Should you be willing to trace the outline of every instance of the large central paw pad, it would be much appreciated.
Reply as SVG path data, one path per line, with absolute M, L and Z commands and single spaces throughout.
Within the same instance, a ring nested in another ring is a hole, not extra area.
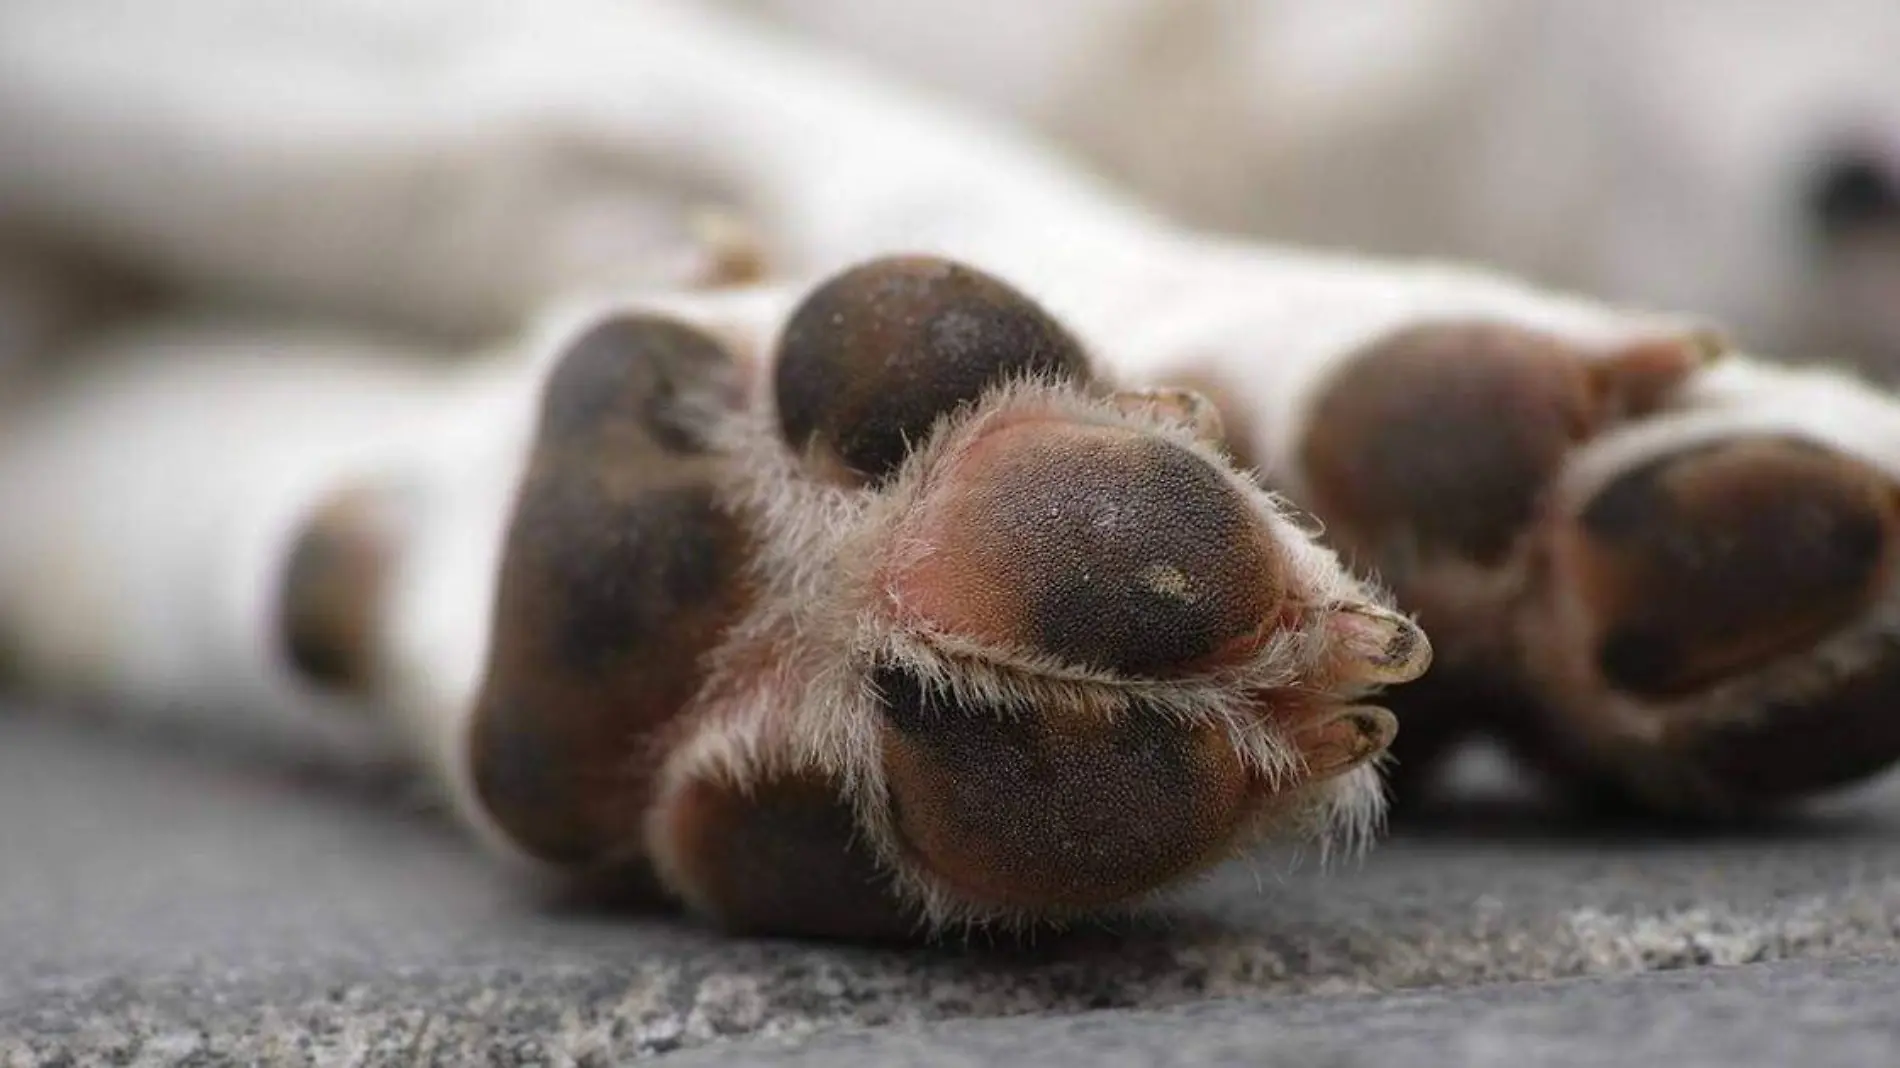
M 1572 655 L 1534 660 L 1545 677 L 1569 680 L 1551 699 L 1586 743 L 1608 753 L 1649 751 L 1647 759 L 1633 761 L 1635 789 L 1665 802 L 1718 810 L 1763 805 L 1857 779 L 1887 765 L 1900 755 L 1900 719 L 1879 695 L 1900 693 L 1900 661 L 1890 635 L 1896 546 L 1900 546 L 1900 485 L 1866 463 L 1802 437 L 1758 433 L 1678 448 L 1634 464 L 1553 518 L 1546 591 L 1528 616 L 1526 633 L 1552 636 Z
M 569 865 L 614 864 L 625 847 L 629 811 L 643 806 L 652 781 L 651 738 L 679 725 L 709 676 L 708 654 L 751 605 L 752 534 L 719 498 L 715 484 L 726 461 L 710 444 L 714 423 L 733 414 L 742 397 L 742 369 L 723 347 L 696 329 L 655 315 L 611 318 L 574 338 L 546 385 L 536 445 L 516 500 L 504 550 L 488 671 L 469 749 L 472 784 L 487 812 L 521 848 L 543 859 Z
M 1799 439 L 1753 437 L 1662 455 L 1616 477 L 1581 509 L 1565 540 L 1566 564 L 1586 610 L 1598 623 L 1598 665 L 1607 682 L 1630 693 L 1665 697 L 1687 693 L 1789 651 L 1805 649 L 1867 609 L 1880 591 L 1892 562 L 1891 541 L 1896 528 L 1896 493 L 1876 471 Z

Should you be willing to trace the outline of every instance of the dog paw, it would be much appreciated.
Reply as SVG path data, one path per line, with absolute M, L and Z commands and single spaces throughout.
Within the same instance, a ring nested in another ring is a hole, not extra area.
M 1578 787 L 1671 813 L 1718 816 L 1786 801 L 1866 777 L 1900 759 L 1900 723 L 1886 704 L 1900 689 L 1894 562 L 1900 507 L 1890 442 L 1900 409 L 1847 380 L 1745 365 L 1707 367 L 1701 338 L 1662 339 L 1604 352 L 1515 326 L 1441 323 L 1411 329 L 1361 351 L 1330 379 L 1315 408 L 1301 457 L 1305 496 L 1348 561 L 1377 571 L 1432 635 L 1441 656 L 1433 681 L 1392 700 L 1420 745 L 1440 744 L 1463 729 L 1497 728 L 1536 764 Z
M 610 320 L 582 336 L 553 367 L 537 439 L 506 539 L 491 661 L 469 749 L 478 796 L 489 815 L 527 852 L 571 869 L 651 869 L 675 895 L 729 927 L 861 937 L 958 922 L 1030 922 L 1118 908 L 1175 884 L 1263 838 L 1364 834 L 1382 803 L 1376 764 L 1395 736 L 1395 720 L 1367 697 L 1424 671 L 1431 649 L 1414 624 L 1350 574 L 1220 450 L 1220 422 L 1205 401 L 1181 391 L 1117 392 L 1058 321 L 1003 282 L 955 263 L 903 256 L 870 262 L 831 278 L 790 307 L 769 351 L 737 358 L 695 327 L 651 316 Z

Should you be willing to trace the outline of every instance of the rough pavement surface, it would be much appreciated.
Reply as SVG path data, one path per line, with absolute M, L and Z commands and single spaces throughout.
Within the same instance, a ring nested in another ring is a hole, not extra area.
M 904 950 L 725 939 L 672 916 L 608 915 L 551 899 L 498 869 L 423 808 L 388 771 L 348 769 L 280 742 L 219 743 L 19 710 L 0 710 L 0 1066 L 109 1058 L 134 1063 L 612 1063 L 648 1055 L 683 1064 L 1275 1064 L 1609 1064 L 1667 1060 L 1677 1066 L 1900 1063 L 1900 790 L 1889 785 L 1836 801 L 1799 820 L 1716 835 L 1585 824 L 1517 803 L 1474 803 L 1398 834 L 1361 863 L 1292 866 L 1284 857 L 1226 869 L 1141 923 L 1047 939 L 1025 950 L 976 945 Z

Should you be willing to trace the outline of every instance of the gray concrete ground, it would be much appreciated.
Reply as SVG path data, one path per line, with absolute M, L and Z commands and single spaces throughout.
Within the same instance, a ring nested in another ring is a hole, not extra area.
M 672 916 L 605 915 L 550 899 L 499 871 L 414 800 L 398 775 L 346 768 L 281 742 L 221 743 L 20 711 L 0 712 L 0 1066 L 105 1059 L 137 1063 L 610 1063 L 651 1054 L 683 1064 L 1376 1064 L 1897 1064 L 1900 1056 L 1900 790 L 1889 785 L 1838 801 L 1803 819 L 1714 836 L 1589 825 L 1522 805 L 1475 803 L 1402 833 L 1362 862 L 1324 871 L 1278 858 L 1222 871 L 1144 923 L 1047 939 L 1029 949 L 965 946 L 904 950 L 725 939 Z
M 1130 1010 L 1079 1015 L 1037 1015 L 836 1032 L 793 1043 L 764 1042 L 691 1051 L 664 1062 L 672 1066 L 823 1068 L 844 1065 L 980 1068 L 1017 1064 L 1072 1068 L 1183 1068 L 1294 1065 L 1454 1065 L 1493 1068 L 1667 1065 L 1671 1068 L 1857 1068 L 1891 1065 L 1900 1035 L 1900 957 L 1834 962 L 1801 962 L 1379 995 L 1297 996 L 1262 1003 L 1225 999 L 1160 1010 Z

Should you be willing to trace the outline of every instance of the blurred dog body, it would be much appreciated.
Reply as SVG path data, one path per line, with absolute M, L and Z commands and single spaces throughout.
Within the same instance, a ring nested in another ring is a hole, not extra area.
M 662 30 L 657 62 L 703 67 L 699 81 L 755 103 L 745 145 L 756 163 L 802 174 L 828 130 L 863 122 L 906 81 L 1035 129 L 1189 224 L 1310 246 L 1489 263 L 1541 283 L 1617 301 L 1707 314 L 1749 344 L 1803 358 L 1848 357 L 1877 367 L 1900 348 L 1900 33 L 1900 8 L 1880 0 L 1729 4 L 1674 0 L 1634 7 L 1492 0 L 1382 0 L 1345 6 L 1314 0 L 1061 0 L 1027 5 L 1004 0 L 699 0 L 699 7 L 737 9 L 712 38 Z M 527 16 L 496 4 L 333 4 L 297 15 L 201 0 L 133 8 L 26 3 L 0 15 L 0 233 L 46 230 L 167 276 L 199 279 L 220 292 L 296 299 L 464 332 L 519 320 L 524 305 L 575 285 L 667 285 L 743 270 L 754 250 L 700 238 L 737 218 L 777 250 L 859 225 L 848 217 L 796 219 L 739 195 L 733 161 L 689 132 L 696 104 L 675 99 L 664 147 L 628 152 L 629 130 L 652 134 L 665 97 L 657 80 L 584 58 L 617 49 L 614 13 L 564 2 Z M 966 204 L 1023 201 L 1050 181 L 1016 153 L 989 151 L 991 166 L 954 165 Z M 863 59 L 871 74 L 828 62 L 824 79 L 783 76 L 815 59 L 774 39 L 766 24 Z M 891 170 L 879 160 L 842 160 L 828 171 L 844 204 Z M 968 136 L 928 134 L 889 148 L 913 160 Z M 823 83 L 832 91 L 785 102 L 771 86 Z M 410 248 L 403 258 L 358 255 L 362 242 Z M 679 21 L 662 3 L 640 17 L 662 26 Z M 298 175 L 322 175 L 321 188 L 293 188 Z M 149 56 L 124 51 L 132 38 L 150 42 Z M 120 30 L 94 34 L 104 11 Z
M 666 1 L 638 5 L 572 0 L 526 7 L 501 0 L 257 4 L 239 0 L 173 0 L 152 4 L 26 2 L 0 8 L 0 242 L 23 258 L 49 246 L 73 261 L 100 261 L 186 300 L 239 302 L 468 340 L 512 332 L 550 302 L 585 294 L 696 288 L 771 275 L 800 276 L 900 242 L 948 245 L 974 257 L 1001 233 L 1018 245 L 1041 233 L 1054 245 L 1083 217 L 1098 231 L 1144 215 L 1130 200 L 1091 182 L 1051 152 L 788 43 L 749 21 Z
M 1390 255 L 1443 257 L 1492 264 L 1544 283 L 1623 302 L 1689 310 L 1717 318 L 1750 344 L 1808 358 L 1847 357 L 1900 369 L 1900 63 L 1900 6 L 1881 0 L 1825 0 L 1811 4 L 1669 0 L 1639 4 L 1568 3 L 1563 0 L 1054 0 L 1032 4 L 1001 0 L 719 0 L 861 55 L 881 68 L 1038 130 L 1190 223 L 1280 241 Z

